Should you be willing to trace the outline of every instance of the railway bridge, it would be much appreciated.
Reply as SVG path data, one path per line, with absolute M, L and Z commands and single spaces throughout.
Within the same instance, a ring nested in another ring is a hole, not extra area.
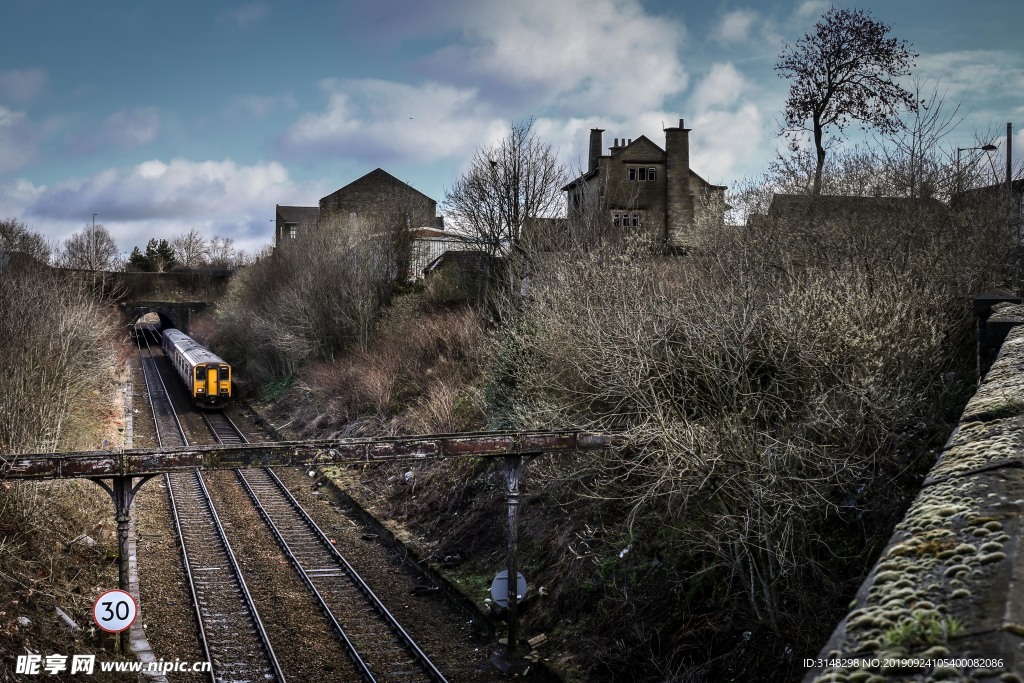
M 115 281 L 114 291 L 118 293 L 118 307 L 125 325 L 131 324 L 146 314 L 153 313 L 157 315 L 162 328 L 174 327 L 187 333 L 194 318 L 224 295 L 233 272 L 228 270 L 202 270 L 159 273 L 110 273 Z
M 129 529 L 133 499 L 143 484 L 156 475 L 227 469 L 242 470 L 296 466 L 311 469 L 329 465 L 417 462 L 449 458 L 496 458 L 503 461 L 506 484 L 507 510 L 507 576 L 517 576 L 517 515 L 522 468 L 529 460 L 542 455 L 555 456 L 625 445 L 622 435 L 572 430 L 495 432 L 324 440 L 229 445 L 131 449 L 61 453 L 20 454 L 0 460 L 0 479 L 40 480 L 78 478 L 91 479 L 108 492 L 114 504 L 119 546 L 119 588 L 129 590 L 130 534 Z M 492 661 L 504 671 L 520 670 L 517 656 L 518 624 L 516 591 L 510 591 L 507 599 L 508 653 Z

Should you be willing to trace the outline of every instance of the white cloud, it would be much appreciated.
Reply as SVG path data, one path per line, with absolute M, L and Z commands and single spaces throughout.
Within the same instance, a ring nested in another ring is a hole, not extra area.
M 833 4 L 823 0 L 806 0 L 797 7 L 796 16 L 800 19 L 814 18 L 815 20 L 821 17 Z
M 151 107 L 139 107 L 128 110 L 122 110 L 114 113 L 105 120 L 102 132 L 102 136 L 114 143 L 127 148 L 141 147 L 155 140 L 159 132 L 160 126 L 160 115 L 158 109 Z
M 691 136 L 691 168 L 711 183 L 728 184 L 740 176 L 753 173 L 749 166 L 751 157 L 760 157 L 767 137 L 775 124 L 771 121 L 765 121 L 756 100 L 765 94 L 753 84 L 731 63 L 715 63 L 697 85 L 690 99 L 688 110 L 694 113 L 687 122 L 693 129 Z
M 315 203 L 325 188 L 293 182 L 281 164 L 275 162 L 241 165 L 231 160 L 217 161 L 162 160 L 154 159 L 129 168 L 110 168 L 84 179 L 63 181 L 44 188 L 23 188 L 23 195 L 28 201 L 20 212 L 29 223 L 52 239 L 64 239 L 84 224 L 94 211 L 119 243 L 122 250 L 144 244 L 151 237 L 170 238 L 195 226 L 209 236 L 214 234 L 233 236 L 240 248 L 255 249 L 271 240 L 274 204 Z
M 732 111 L 714 110 L 700 113 L 692 121 L 692 131 L 690 141 L 690 164 L 692 169 L 710 182 L 716 184 L 727 184 L 748 171 L 749 160 L 753 154 L 762 154 L 767 134 L 764 118 L 756 104 L 745 102 Z
M 90 153 L 105 147 L 113 147 L 123 149 L 133 149 L 142 147 L 157 139 L 160 129 L 160 111 L 153 107 L 136 107 L 115 112 L 106 118 L 96 129 L 76 135 L 68 145 L 70 150 L 76 153 Z
M 917 57 L 917 72 L 922 78 L 936 81 L 942 89 L 955 93 L 960 92 L 974 93 L 981 96 L 1002 92 L 1010 92 L 1019 93 L 1024 87 L 1024 57 L 1020 53 L 992 50 L 970 50 L 928 54 Z
M 217 16 L 218 21 L 225 23 L 231 23 L 243 28 L 262 20 L 269 14 L 269 8 L 265 3 L 259 2 L 254 2 L 232 9 L 225 10 Z
M 463 156 L 507 126 L 479 101 L 476 90 L 431 83 L 416 86 L 375 79 L 337 81 L 329 78 L 320 84 L 329 95 L 326 112 L 304 115 L 288 129 L 278 145 L 285 155 L 310 154 L 350 158 L 372 164 L 403 162 L 421 163 Z
M 15 217 L 20 217 L 33 202 L 41 195 L 45 188 L 44 186 L 37 186 L 27 179 L 18 179 L 8 183 L 0 184 L 0 218 Z
M 0 102 L 14 102 L 24 105 L 34 101 L 48 81 L 48 76 L 46 70 L 42 68 L 31 68 L 29 69 L 13 69 L 0 71 Z
M 761 17 L 757 12 L 747 9 L 738 9 L 725 13 L 722 17 L 720 22 L 712 32 L 712 37 L 719 42 L 732 44 L 745 42 L 750 39 L 752 30 Z
M 27 166 L 37 158 L 36 133 L 35 127 L 23 112 L 13 111 L 0 105 L 0 173 L 6 173 Z
M 691 106 L 695 107 L 697 111 L 704 111 L 715 108 L 732 107 L 749 88 L 749 84 L 740 72 L 730 63 L 715 63 L 709 72 L 698 84 L 691 98 Z
M 685 90 L 688 76 L 677 55 L 685 39 L 685 26 L 674 20 L 647 14 L 637 0 L 528 0 L 512 3 L 483 3 L 466 9 L 458 19 L 464 39 L 435 53 L 432 65 L 441 73 L 485 80 L 485 88 L 513 88 L 515 102 L 555 106 L 570 114 L 615 114 L 625 109 L 640 110 L 660 107 L 665 98 Z

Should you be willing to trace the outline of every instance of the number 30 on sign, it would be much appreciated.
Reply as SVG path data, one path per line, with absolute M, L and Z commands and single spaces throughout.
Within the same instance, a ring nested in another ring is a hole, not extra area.
M 109 590 L 102 594 L 97 600 L 92 611 L 94 620 L 101 630 L 112 633 L 117 633 L 129 628 L 136 618 L 138 613 L 138 606 L 132 595 L 122 590 Z

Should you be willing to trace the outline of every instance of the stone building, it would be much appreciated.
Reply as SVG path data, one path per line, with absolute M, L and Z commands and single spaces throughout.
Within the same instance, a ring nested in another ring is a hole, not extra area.
M 379 220 L 390 222 L 398 220 L 404 223 L 407 228 L 434 226 L 436 222 L 436 201 L 396 178 L 382 169 L 377 168 L 320 200 L 319 205 L 321 221 L 337 216 L 353 225 L 360 224 L 367 225 L 368 221 Z
M 665 129 L 665 150 L 644 136 L 634 139 L 616 139 L 607 154 L 603 154 L 603 129 L 591 129 L 587 171 L 562 189 L 567 192 L 567 216 L 571 230 L 580 230 L 595 221 L 612 227 L 643 227 L 651 230 L 657 239 L 670 247 L 686 246 L 696 224 L 703 220 L 721 221 L 725 207 L 725 187 L 710 184 L 689 168 L 689 132 L 681 118 L 679 126 Z
M 275 244 L 279 243 L 284 239 L 293 239 L 298 238 L 300 234 L 313 228 L 318 223 L 320 211 L 318 207 L 304 207 L 276 205 L 275 234 Z
M 328 220 L 340 219 L 353 228 L 362 227 L 374 228 L 375 221 L 392 228 L 398 223 L 409 229 L 437 227 L 436 201 L 396 178 L 382 169 L 378 168 L 319 200 L 318 207 L 277 206 L 276 219 L 275 244 L 279 244 L 282 240 L 301 237 L 303 233 Z

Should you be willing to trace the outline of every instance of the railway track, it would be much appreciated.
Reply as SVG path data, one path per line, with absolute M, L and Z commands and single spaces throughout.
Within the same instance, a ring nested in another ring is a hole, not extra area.
M 213 435 L 220 444 L 228 445 L 248 443 L 248 441 L 234 423 L 223 412 L 212 412 L 214 413 L 203 412 L 202 416 L 207 426 Z
M 165 474 L 172 514 L 182 552 L 186 580 L 194 604 L 202 647 L 213 667 L 210 679 L 218 683 L 286 681 L 204 483 L 198 472 Z M 143 332 L 140 344 L 145 380 L 152 407 L 159 446 L 184 446 L 188 443 L 168 394 L 147 337 Z
M 316 600 L 364 681 L 372 682 L 431 683 L 447 683 L 446 679 L 306 512 L 270 468 L 258 469 L 236 469 L 235 473 L 293 567 Z M 210 429 L 221 443 L 242 443 L 247 439 L 225 414 L 203 415 Z
M 157 441 L 160 446 L 174 447 L 187 445 L 183 430 L 157 365 L 157 359 L 150 345 L 148 335 L 156 331 L 151 329 L 145 330 L 140 326 L 136 326 L 136 339 L 139 340 L 139 332 L 143 333 L 139 345 L 146 388 L 152 411 Z

